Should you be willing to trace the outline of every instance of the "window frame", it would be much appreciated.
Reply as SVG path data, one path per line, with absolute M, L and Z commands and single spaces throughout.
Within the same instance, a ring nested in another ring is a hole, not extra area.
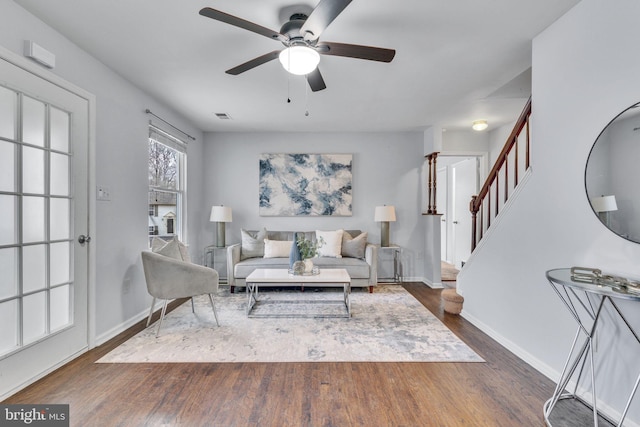
M 177 169 L 176 184 L 176 188 L 174 189 L 151 185 L 148 172 L 147 174 L 148 186 L 147 199 L 152 191 L 158 191 L 176 195 L 176 218 L 174 224 L 174 231 L 173 235 L 186 244 L 187 242 L 187 143 L 174 135 L 158 127 L 149 122 L 149 136 L 147 142 L 149 157 L 151 144 L 154 143 L 162 145 L 176 152 L 176 165 Z M 148 232 L 149 247 L 153 237 L 163 237 L 158 234 L 151 234 Z M 160 214 L 158 207 L 156 205 L 154 211 L 158 219 Z M 147 227 L 158 226 L 149 222 Z M 149 214 L 151 211 L 151 207 L 149 207 Z

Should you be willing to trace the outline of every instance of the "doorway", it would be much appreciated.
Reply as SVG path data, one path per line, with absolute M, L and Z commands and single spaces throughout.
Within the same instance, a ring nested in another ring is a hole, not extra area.
M 469 209 L 469 204 L 473 195 L 477 194 L 483 162 L 483 155 L 440 155 L 438 159 L 437 179 L 438 183 L 438 199 L 437 204 L 438 212 L 443 214 L 441 236 L 442 259 L 460 269 L 463 263 L 467 261 L 471 253 L 471 215 Z
M 0 282 L 0 400 L 57 366 L 85 351 L 89 344 L 89 258 L 88 243 L 79 244 L 77 237 L 89 233 L 89 210 L 88 199 L 90 104 L 94 101 L 66 88 L 70 86 L 55 76 L 46 77 L 44 72 L 4 49 L 0 54 L 0 163 L 0 266 L 2 273 Z

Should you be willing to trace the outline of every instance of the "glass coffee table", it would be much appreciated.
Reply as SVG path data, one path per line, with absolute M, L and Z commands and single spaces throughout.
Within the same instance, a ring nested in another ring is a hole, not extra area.
M 351 278 L 345 269 L 320 269 L 318 274 L 310 275 L 298 275 L 292 274 L 286 269 L 255 269 L 246 279 L 247 306 L 246 311 L 248 317 L 304 317 L 323 318 L 330 317 L 351 318 L 351 309 L 349 297 L 351 290 Z M 278 292 L 269 293 L 269 297 L 260 299 L 259 288 L 272 287 L 286 288 L 303 287 L 313 285 L 325 287 L 343 287 L 343 298 L 339 300 L 323 298 L 327 295 L 317 295 L 313 292 L 282 293 L 289 299 L 277 298 Z M 329 306 L 342 306 L 342 310 L 338 312 Z M 324 306 L 319 311 L 310 308 Z M 270 310 L 265 306 L 273 306 L 275 310 Z

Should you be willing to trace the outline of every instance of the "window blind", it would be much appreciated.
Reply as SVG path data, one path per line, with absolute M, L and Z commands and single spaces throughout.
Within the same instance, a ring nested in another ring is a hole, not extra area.
M 155 141 L 173 149 L 182 153 L 187 153 L 187 142 L 186 142 L 151 123 L 149 125 L 149 138 Z

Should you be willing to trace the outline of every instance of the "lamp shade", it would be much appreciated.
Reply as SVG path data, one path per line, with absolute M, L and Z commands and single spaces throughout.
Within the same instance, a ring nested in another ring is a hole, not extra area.
M 597 212 L 607 212 L 614 211 L 618 210 L 615 195 L 611 195 L 607 196 L 596 197 L 591 200 L 592 208 Z
M 395 222 L 396 218 L 395 207 L 393 206 L 388 206 L 378 206 L 375 208 L 374 221 L 377 222 Z
M 306 75 L 315 70 L 320 61 L 320 56 L 318 52 L 306 46 L 292 46 L 280 52 L 279 57 L 280 62 L 287 72 L 297 75 Z
M 210 217 L 210 222 L 232 222 L 232 209 L 227 206 L 212 206 Z

